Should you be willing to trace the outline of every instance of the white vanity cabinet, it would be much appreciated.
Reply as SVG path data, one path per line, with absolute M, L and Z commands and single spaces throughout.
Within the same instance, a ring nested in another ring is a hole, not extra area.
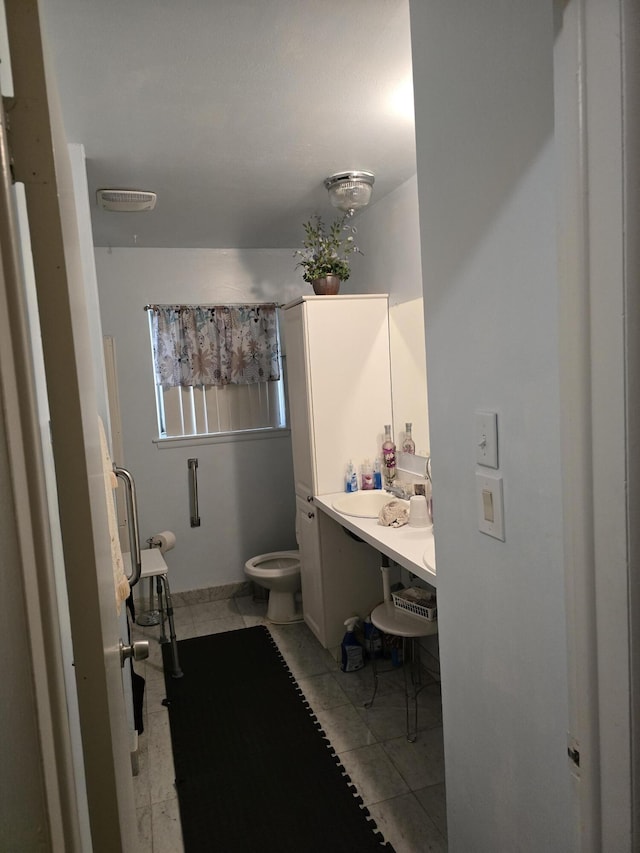
M 392 424 L 391 385 L 388 309 L 388 296 L 371 294 L 359 296 L 308 296 L 286 305 L 284 315 L 285 342 L 296 493 L 327 494 L 343 490 L 345 469 L 351 459 L 358 468 L 367 457 L 371 463 L 380 452 L 384 424 Z
M 305 622 L 325 648 L 334 649 L 339 646 L 346 630 L 344 623 L 345 619 L 356 614 L 364 619 L 383 598 L 380 552 L 351 533 L 315 505 L 297 497 L 296 529 L 301 557 L 301 582 Z
M 380 451 L 384 425 L 392 422 L 388 311 L 387 295 L 307 296 L 285 306 L 284 319 L 288 395 L 297 506 L 296 529 L 301 556 L 302 595 L 305 620 L 320 642 L 328 649 L 338 645 L 344 633 L 344 619 L 355 614 L 364 617 L 383 597 L 379 553 L 368 544 L 354 539 L 338 524 L 313 505 L 313 496 L 342 491 L 347 464 L 351 460 L 358 470 L 365 458 L 372 463 Z

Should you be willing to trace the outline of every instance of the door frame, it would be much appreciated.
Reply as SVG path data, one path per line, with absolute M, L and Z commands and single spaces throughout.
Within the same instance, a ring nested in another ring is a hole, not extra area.
M 570 729 L 567 747 L 579 752 L 579 765 L 567 758 L 572 781 L 574 842 L 575 850 L 632 852 L 639 839 L 637 789 L 640 759 L 633 749 L 638 730 L 638 675 L 633 666 L 639 647 L 640 600 L 631 583 L 640 545 L 638 517 L 639 424 L 640 326 L 638 318 L 638 249 L 631 225 L 638 225 L 637 161 L 640 148 L 632 97 L 638 75 L 638 15 L 631 0 L 603 3 L 596 0 L 556 0 L 556 37 L 554 55 L 558 205 L 560 360 L 562 415 L 563 498 Z
M 38 0 L 4 0 L 15 95 L 8 104 L 10 129 L 11 167 L 14 180 L 24 183 L 42 340 L 68 601 L 93 853 L 116 853 L 137 849 L 137 830 L 130 755 L 130 741 L 124 701 L 120 647 L 120 621 L 116 608 L 98 408 L 72 176 L 66 139 L 62 126 L 54 78 L 48 65 L 41 31 Z M 60 786 L 71 792 L 68 802 L 60 803 L 60 814 L 77 823 L 78 817 L 73 788 L 73 767 L 56 766 Z M 56 689 L 64 694 L 64 680 L 48 666 L 48 694 L 42 697 L 43 710 Z M 41 621 L 53 631 L 61 628 L 55 610 L 42 608 Z M 30 496 L 46 506 L 46 489 L 41 482 Z M 61 850 L 82 850 L 78 840 L 68 837 Z M 43 479 L 42 460 L 34 456 L 33 469 Z M 43 568 L 51 585 L 54 579 L 43 558 Z M 48 531 L 33 540 L 38 547 Z M 60 725 L 69 727 L 68 714 Z M 29 347 L 28 335 L 22 345 Z

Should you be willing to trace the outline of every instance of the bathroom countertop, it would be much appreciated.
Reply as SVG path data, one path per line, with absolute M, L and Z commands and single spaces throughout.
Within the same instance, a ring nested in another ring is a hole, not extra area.
M 380 525 L 377 518 L 366 518 L 347 515 L 334 509 L 332 503 L 344 493 L 333 493 L 314 497 L 313 501 L 316 506 L 344 527 L 432 586 L 436 586 L 436 569 L 433 527 L 428 529 L 413 527 L 407 525 L 397 528 Z M 389 495 L 389 501 L 394 500 L 393 495 Z

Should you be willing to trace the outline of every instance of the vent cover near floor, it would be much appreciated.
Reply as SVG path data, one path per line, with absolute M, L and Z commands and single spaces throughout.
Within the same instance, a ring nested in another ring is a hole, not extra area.
M 100 207 L 105 210 L 120 212 L 136 212 L 152 210 L 155 206 L 157 197 L 155 192 L 118 189 L 102 189 L 97 191 L 97 200 Z

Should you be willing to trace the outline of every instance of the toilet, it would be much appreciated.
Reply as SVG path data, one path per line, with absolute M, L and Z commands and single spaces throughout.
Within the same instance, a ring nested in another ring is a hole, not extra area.
M 302 613 L 296 602 L 296 593 L 300 591 L 300 552 L 296 550 L 266 553 L 252 558 L 245 563 L 245 573 L 253 582 L 269 590 L 269 597 L 267 613 L 267 619 L 276 624 L 284 624 L 303 621 Z

